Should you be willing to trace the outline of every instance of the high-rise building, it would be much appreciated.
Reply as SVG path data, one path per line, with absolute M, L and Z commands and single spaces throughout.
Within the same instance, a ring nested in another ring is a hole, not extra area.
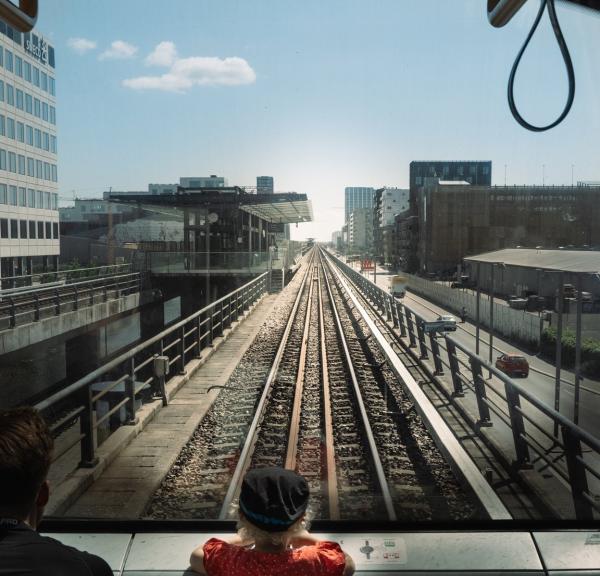
M 59 252 L 59 228 L 57 167 L 55 53 L 53 47 L 36 31 L 23 34 L 13 29 L 8 23 L 0 21 L 0 277 L 6 278 L 57 269 Z
M 375 191 L 374 195 L 372 216 L 373 220 L 373 254 L 376 259 L 383 263 L 390 264 L 394 261 L 394 228 L 395 216 L 408 210 L 409 206 L 409 190 L 392 187 L 385 187 Z
M 373 205 L 373 199 L 374 189 L 371 187 L 345 187 L 345 222 L 347 222 L 352 211 L 361 208 L 367 208 L 371 209 Z
M 272 176 L 257 176 L 256 180 L 257 182 L 257 193 L 262 194 L 274 194 L 274 180 Z
M 355 208 L 350 214 L 348 221 L 348 247 L 349 251 L 359 252 L 370 251 L 372 242 L 373 225 L 372 212 L 370 208 Z

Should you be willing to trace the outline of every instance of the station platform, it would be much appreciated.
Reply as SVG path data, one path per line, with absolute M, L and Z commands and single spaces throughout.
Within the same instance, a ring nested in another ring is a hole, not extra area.
M 159 400 L 155 400 L 152 406 L 144 407 L 147 413 L 140 416 L 140 429 L 134 438 L 123 439 L 120 446 L 108 446 L 105 454 L 100 453 L 100 457 L 109 462 L 97 476 L 88 480 L 85 484 L 91 484 L 86 490 L 75 498 L 66 494 L 68 484 L 75 484 L 71 477 L 58 490 L 63 501 L 76 500 L 66 507 L 50 501 L 50 514 L 61 508 L 61 515 L 73 518 L 140 518 L 147 504 L 218 394 L 218 389 L 207 391 L 211 386 L 224 386 L 271 311 L 279 295 L 265 295 L 248 314 L 221 338 L 215 340 L 214 349 L 205 361 L 195 361 L 197 365 L 188 364 L 188 378 L 183 382 L 168 384 L 169 404 L 164 408 Z M 76 477 L 90 473 L 86 469 L 76 471 Z

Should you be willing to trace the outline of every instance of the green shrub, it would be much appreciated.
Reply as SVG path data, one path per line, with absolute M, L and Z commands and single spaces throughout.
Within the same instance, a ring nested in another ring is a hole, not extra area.
M 581 358 L 582 372 L 588 376 L 596 378 L 600 377 L 600 340 L 588 338 L 582 340 L 581 349 Z M 576 337 L 575 333 L 569 329 L 565 329 L 562 335 L 561 358 L 562 366 L 566 368 L 571 368 L 575 366 Z M 554 362 L 556 353 L 556 328 L 550 327 L 544 330 L 542 334 L 541 345 L 541 354 Z

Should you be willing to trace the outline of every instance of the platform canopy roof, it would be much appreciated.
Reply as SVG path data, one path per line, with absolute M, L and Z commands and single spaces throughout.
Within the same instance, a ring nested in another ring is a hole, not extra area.
M 600 250 L 580 250 L 536 249 L 514 248 L 516 249 L 504 249 L 467 257 L 463 260 L 470 262 L 501 263 L 508 266 L 516 266 L 548 270 L 556 270 L 568 272 L 596 273 L 600 272 Z
M 239 209 L 273 223 L 292 223 L 312 221 L 313 216 L 311 203 L 306 194 L 291 192 L 268 194 L 255 194 L 248 193 L 238 187 L 208 188 L 180 188 L 176 194 L 151 194 L 147 192 L 110 192 L 107 199 L 121 203 L 134 203 L 158 206 L 168 206 L 172 208 L 190 208 L 194 207 L 212 209 L 222 206 L 231 207 L 237 205 Z

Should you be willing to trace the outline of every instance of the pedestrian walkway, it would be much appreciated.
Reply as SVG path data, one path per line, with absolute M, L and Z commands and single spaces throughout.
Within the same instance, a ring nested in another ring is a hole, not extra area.
M 185 446 L 218 394 L 219 390 L 207 391 L 211 386 L 226 384 L 233 371 L 252 342 L 271 311 L 277 295 L 265 296 L 251 313 L 182 387 L 172 398 L 168 406 L 163 408 L 138 436 L 124 449 L 91 486 L 64 514 L 69 517 L 120 518 L 140 518 L 149 500 L 175 461 L 181 449 Z

